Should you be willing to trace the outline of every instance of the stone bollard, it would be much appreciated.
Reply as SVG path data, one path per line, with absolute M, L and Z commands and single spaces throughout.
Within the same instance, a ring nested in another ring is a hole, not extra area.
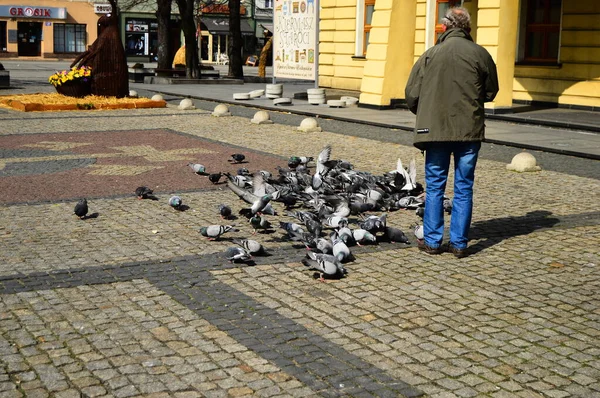
M 259 111 L 257 112 L 256 112 L 252 120 L 251 119 L 251 123 L 258 124 L 272 124 L 273 122 L 270 118 L 268 112 L 264 111 Z
M 183 110 L 192 110 L 196 109 L 191 99 L 187 98 L 181 100 L 180 105 L 179 103 L 178 109 Z
M 511 171 L 522 172 L 540 171 L 541 167 L 536 165 L 536 158 L 531 154 L 527 152 L 521 152 L 513 157 L 511 163 L 506 165 L 507 170 Z
M 299 131 L 308 132 L 320 132 L 322 131 L 321 127 L 319 127 L 317 120 L 313 118 L 307 118 L 303 119 L 299 127 L 298 128 Z
M 164 99 L 162 95 L 160 94 L 156 94 L 151 97 L 152 102 L 153 101 L 163 101 Z
M 214 109 L 212 116 L 219 117 L 231 116 L 231 114 L 227 105 L 223 104 L 218 104 Z

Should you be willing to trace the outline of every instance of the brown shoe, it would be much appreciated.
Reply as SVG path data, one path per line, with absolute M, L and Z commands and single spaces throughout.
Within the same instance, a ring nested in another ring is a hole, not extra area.
M 468 256 L 467 248 L 463 249 L 459 249 L 450 244 L 448 244 L 447 250 L 448 252 L 453 254 L 456 258 L 463 258 Z
M 433 255 L 438 255 L 442 253 L 444 251 L 441 246 L 436 248 L 432 247 L 428 245 L 422 240 L 417 240 L 419 250 L 425 252 L 426 254 Z

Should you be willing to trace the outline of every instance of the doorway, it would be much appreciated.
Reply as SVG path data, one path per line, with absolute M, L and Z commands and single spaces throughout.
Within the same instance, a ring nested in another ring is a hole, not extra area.
M 42 22 L 18 22 L 17 28 L 18 30 L 18 56 L 41 56 Z

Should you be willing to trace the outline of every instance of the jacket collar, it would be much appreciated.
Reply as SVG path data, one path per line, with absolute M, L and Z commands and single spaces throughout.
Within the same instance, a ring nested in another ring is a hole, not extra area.
M 451 28 L 447 30 L 438 38 L 436 44 L 439 44 L 451 37 L 457 37 L 466 39 L 470 41 L 474 41 L 473 40 L 470 34 L 466 31 L 460 28 Z

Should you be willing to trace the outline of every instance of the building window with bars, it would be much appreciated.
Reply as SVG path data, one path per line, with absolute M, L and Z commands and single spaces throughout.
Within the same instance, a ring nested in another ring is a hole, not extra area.
M 55 22 L 53 31 L 54 35 L 54 53 L 83 53 L 86 49 L 86 24 L 56 24 Z

